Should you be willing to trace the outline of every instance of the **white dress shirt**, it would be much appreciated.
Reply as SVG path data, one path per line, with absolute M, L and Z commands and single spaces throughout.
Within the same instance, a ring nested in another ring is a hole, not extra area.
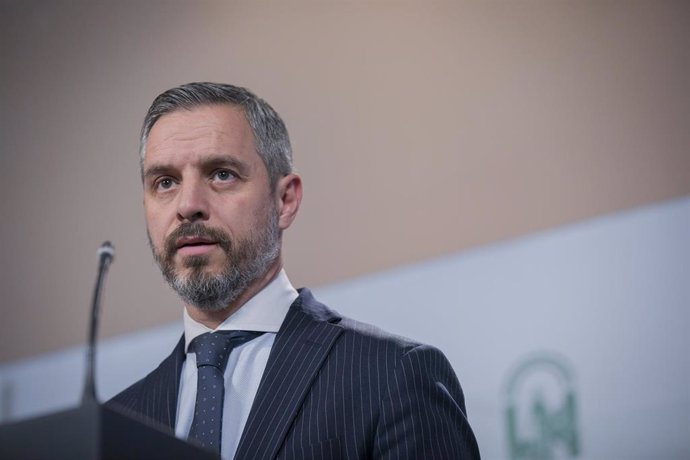
M 225 372 L 225 389 L 221 446 L 221 457 L 225 460 L 233 459 L 237 448 L 277 333 L 285 317 L 290 306 L 299 295 L 291 284 L 283 269 L 275 279 L 217 327 L 214 331 L 193 320 L 184 309 L 184 326 L 186 359 L 182 366 L 178 399 L 175 433 L 178 438 L 187 439 L 193 419 L 196 399 L 197 379 L 196 354 L 188 351 L 189 345 L 194 338 L 206 332 L 226 330 L 244 330 L 266 332 L 262 335 L 234 349 L 230 354 Z

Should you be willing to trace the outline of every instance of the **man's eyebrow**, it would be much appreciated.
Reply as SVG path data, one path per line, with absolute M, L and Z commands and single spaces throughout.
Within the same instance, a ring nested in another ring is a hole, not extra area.
M 172 169 L 171 167 L 163 165 L 153 165 L 147 168 L 146 168 L 143 174 L 143 179 L 147 179 L 153 177 L 162 175 L 166 175 L 170 173 Z
M 232 156 L 224 155 L 213 155 L 204 158 L 199 162 L 202 168 L 207 169 L 222 167 L 226 167 L 234 169 L 241 175 L 245 175 L 248 173 L 249 165 Z

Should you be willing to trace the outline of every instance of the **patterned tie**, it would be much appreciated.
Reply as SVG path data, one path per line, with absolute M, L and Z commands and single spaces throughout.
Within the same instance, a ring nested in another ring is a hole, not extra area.
M 190 430 L 188 438 L 196 440 L 202 447 L 220 454 L 224 391 L 225 389 L 224 373 L 228 358 L 233 348 L 249 341 L 263 334 L 262 332 L 240 331 L 220 331 L 212 333 L 205 333 L 192 340 L 189 348 L 196 353 L 198 373 L 195 413 Z

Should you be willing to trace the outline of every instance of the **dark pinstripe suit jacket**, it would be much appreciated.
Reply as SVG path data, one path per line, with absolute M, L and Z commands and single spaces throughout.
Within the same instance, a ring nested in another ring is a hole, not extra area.
M 274 343 L 266 368 L 237 450 L 236 459 L 479 459 L 479 452 L 475 438 L 467 420 L 463 394 L 459 383 L 447 359 L 437 349 L 388 334 L 376 328 L 342 317 L 315 300 L 308 289 L 302 289 L 298 298 L 291 307 Z M 108 404 L 117 405 L 174 429 L 181 366 L 185 357 L 182 339 L 173 352 L 156 370 L 115 397 Z

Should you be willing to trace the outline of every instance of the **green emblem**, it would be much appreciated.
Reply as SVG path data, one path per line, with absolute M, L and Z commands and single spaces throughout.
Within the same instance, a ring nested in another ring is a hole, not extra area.
M 510 375 L 506 391 L 506 423 L 509 451 L 511 460 L 539 460 L 570 459 L 578 457 L 581 450 L 577 427 L 577 412 L 573 373 L 564 358 L 551 353 L 541 353 L 523 360 Z

